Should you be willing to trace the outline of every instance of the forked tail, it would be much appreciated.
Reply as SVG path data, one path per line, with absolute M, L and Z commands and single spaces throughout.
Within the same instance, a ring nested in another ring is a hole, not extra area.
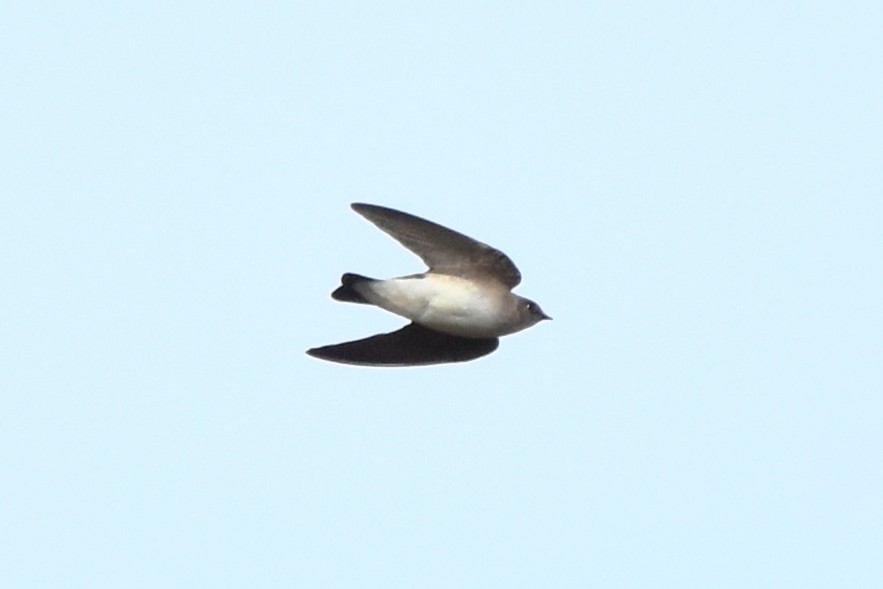
M 367 300 L 358 292 L 357 288 L 360 283 L 373 282 L 375 279 L 370 278 L 356 274 L 350 273 L 344 273 L 341 278 L 341 286 L 331 293 L 333 299 L 344 302 L 348 302 L 364 304 L 369 304 Z

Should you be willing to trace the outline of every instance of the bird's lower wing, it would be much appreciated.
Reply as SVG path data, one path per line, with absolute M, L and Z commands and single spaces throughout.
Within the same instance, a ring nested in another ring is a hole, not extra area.
M 307 354 L 320 359 L 341 363 L 370 366 L 412 366 L 469 361 L 490 354 L 500 345 L 498 338 L 473 339 L 447 335 L 412 323 L 397 331 L 350 342 L 310 349 Z

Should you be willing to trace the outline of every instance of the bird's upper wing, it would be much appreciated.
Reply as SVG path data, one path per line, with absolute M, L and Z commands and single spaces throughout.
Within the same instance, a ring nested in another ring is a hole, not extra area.
M 428 265 L 431 271 L 463 277 L 492 277 L 511 289 L 520 283 L 521 275 L 514 263 L 501 251 L 443 226 L 416 216 L 381 206 L 359 203 L 353 203 L 352 208 L 417 255 Z

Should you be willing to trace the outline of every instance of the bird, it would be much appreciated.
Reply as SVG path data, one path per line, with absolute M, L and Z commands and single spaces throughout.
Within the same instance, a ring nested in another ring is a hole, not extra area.
M 510 292 L 521 282 L 521 274 L 513 262 L 503 252 L 456 231 L 414 215 L 383 206 L 353 202 L 351 208 L 419 257 L 429 267 L 426 272 L 389 279 L 376 279 L 352 273 L 342 274 L 340 286 L 330 294 L 334 300 L 375 306 L 410 320 L 409 324 L 396 331 L 348 342 L 312 348 L 305 353 L 314 358 L 344 364 L 387 367 L 428 365 L 469 361 L 488 355 L 498 349 L 499 337 L 520 331 L 551 318 L 533 301 Z

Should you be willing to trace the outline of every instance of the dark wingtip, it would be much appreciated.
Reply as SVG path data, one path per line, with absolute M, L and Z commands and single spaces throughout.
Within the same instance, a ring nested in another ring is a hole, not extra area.
M 357 203 L 351 203 L 351 208 L 355 211 L 361 214 L 364 211 L 379 208 L 383 208 L 376 205 L 365 203 L 355 202 Z
M 309 356 L 320 359 L 324 359 L 321 352 L 321 348 L 311 348 L 305 351 L 305 353 Z
M 410 217 L 414 216 L 385 206 L 366 203 L 361 203 L 357 202 L 350 205 L 353 210 L 363 216 L 370 219 L 371 215 L 388 214 Z

